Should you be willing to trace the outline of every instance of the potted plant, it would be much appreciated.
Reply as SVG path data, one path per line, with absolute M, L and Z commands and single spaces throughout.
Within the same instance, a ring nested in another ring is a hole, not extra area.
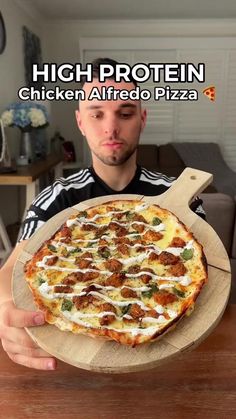
M 36 144 L 32 145 L 32 132 L 35 139 L 40 138 L 37 134 L 39 129 L 45 128 L 48 124 L 48 115 L 45 106 L 32 102 L 17 102 L 9 105 L 4 111 L 1 116 L 2 121 L 4 126 L 16 127 L 20 129 L 21 133 L 20 157 L 18 160 L 18 164 L 27 164 L 32 162 L 33 156 L 39 154 L 36 149 L 38 145 Z M 37 157 L 44 157 L 42 155 Z

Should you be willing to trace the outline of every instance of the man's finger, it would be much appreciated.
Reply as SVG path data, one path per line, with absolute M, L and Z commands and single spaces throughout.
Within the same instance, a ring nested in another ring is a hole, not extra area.
M 38 346 L 27 333 L 23 328 L 17 328 L 5 326 L 2 326 L 0 332 L 0 338 L 3 340 L 7 340 L 12 342 L 17 343 L 21 346 L 26 347 L 34 348 L 38 348 Z
M 55 370 L 56 368 L 56 360 L 53 358 L 40 358 L 28 357 L 24 355 L 8 353 L 9 358 L 14 362 L 21 365 L 31 368 L 42 370 Z
M 5 315 L 5 321 L 8 326 L 15 327 L 20 327 L 18 328 L 33 326 L 41 325 L 45 323 L 44 315 L 42 312 L 38 311 L 39 312 L 33 311 L 28 311 L 19 309 L 13 306 L 10 310 L 6 310 Z
M 47 357 L 50 355 L 49 354 L 40 348 L 36 348 L 21 346 L 20 344 L 6 340 L 2 340 L 2 345 L 5 352 L 13 354 L 19 354 L 24 355 L 28 357 L 38 358 L 41 357 Z

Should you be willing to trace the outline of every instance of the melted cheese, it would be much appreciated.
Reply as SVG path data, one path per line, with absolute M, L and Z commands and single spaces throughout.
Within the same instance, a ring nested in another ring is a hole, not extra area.
M 180 228 L 174 216 L 170 216 L 164 209 L 164 213 L 157 208 L 143 203 L 135 206 L 135 212 L 143 216 L 147 222 L 139 221 L 115 220 L 115 215 L 127 213 L 127 208 L 123 210 L 121 203 L 119 211 L 113 211 L 105 212 L 105 206 L 99 206 L 97 214 L 91 217 L 71 217 L 66 224 L 73 230 L 72 244 L 63 243 L 63 236 L 55 237 L 51 242 L 57 251 L 58 261 L 53 265 L 48 265 L 48 261 L 55 255 L 47 255 L 37 262 L 38 274 L 46 281 L 39 286 L 39 293 L 49 302 L 59 298 L 62 303 L 63 299 L 71 300 L 76 296 L 92 295 L 101 303 L 109 303 L 116 308 L 116 314 L 109 311 L 98 311 L 98 307 L 90 304 L 89 309 L 77 310 L 73 304 L 71 311 L 65 310 L 60 313 L 67 319 L 86 328 L 105 328 L 110 330 L 127 332 L 135 336 L 139 334 L 148 336 L 153 334 L 171 320 L 177 317 L 181 310 L 181 299 L 163 306 L 156 303 L 152 295 L 144 295 L 155 285 L 161 290 L 171 290 L 177 285 L 181 286 L 180 291 L 186 288 L 187 298 L 195 292 L 196 270 L 193 266 L 192 260 L 184 262 L 188 270 L 188 275 L 178 276 L 169 275 L 166 267 L 155 260 L 149 261 L 149 255 L 154 252 L 158 255 L 164 250 L 176 256 L 180 256 L 185 249 L 192 249 L 194 254 L 194 261 L 199 255 L 199 249 L 194 241 L 185 230 Z M 110 234 L 104 234 L 99 238 L 93 238 L 98 226 L 108 226 L 111 221 L 119 226 L 125 227 L 129 231 L 126 235 L 131 241 L 138 236 L 141 238 L 148 231 L 162 232 L 163 236 L 160 240 L 144 244 L 126 244 L 129 250 L 129 256 L 117 257 L 117 245 L 113 245 L 116 231 L 110 231 Z M 105 259 L 98 256 L 99 241 L 104 238 L 108 243 L 108 247 L 112 257 L 122 263 L 125 271 L 125 285 L 118 288 L 101 284 L 113 273 L 104 268 Z M 54 292 L 54 285 L 60 284 L 63 279 L 70 273 L 83 273 L 96 272 L 99 267 L 101 285 L 96 279 L 78 283 L 72 287 L 73 292 Z M 134 318 L 127 313 L 122 313 L 122 309 L 135 304 L 146 313 L 153 309 L 159 317 L 152 317 L 148 315 L 142 318 L 138 327 Z M 79 269 L 76 263 L 76 258 L 80 257 L 80 254 L 88 251 L 93 255 L 83 259 L 91 261 L 94 268 Z M 181 237 L 186 243 L 185 247 L 170 247 L 169 245 L 175 236 Z M 136 292 L 137 298 L 123 298 L 121 292 L 124 287 Z M 107 315 L 115 317 L 111 324 L 101 326 L 98 320 Z M 140 272 L 134 274 L 128 273 L 128 268 L 134 265 L 140 265 Z M 133 232 L 133 224 L 143 225 L 145 230 L 141 233 Z M 159 217 L 160 211 L 162 222 L 155 226 L 151 224 L 154 217 Z M 144 285 L 141 275 L 148 275 L 151 280 L 150 284 Z M 86 292 L 82 290 L 89 285 L 94 285 L 97 290 Z M 94 226 L 95 230 L 82 230 L 85 223 Z M 63 256 L 63 251 L 74 252 L 70 257 Z M 136 251 L 141 245 L 145 249 L 141 252 Z M 200 266 L 198 275 L 203 276 L 203 271 Z M 149 273 L 148 268 L 152 269 L 156 273 Z M 128 319 L 130 323 L 124 324 L 124 319 Z

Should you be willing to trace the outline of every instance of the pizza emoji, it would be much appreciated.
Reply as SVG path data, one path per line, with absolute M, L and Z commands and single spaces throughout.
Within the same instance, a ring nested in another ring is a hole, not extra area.
M 207 97 L 208 97 L 209 100 L 214 101 L 215 101 L 215 95 L 216 91 L 215 86 L 210 86 L 208 87 L 203 90 L 203 94 Z

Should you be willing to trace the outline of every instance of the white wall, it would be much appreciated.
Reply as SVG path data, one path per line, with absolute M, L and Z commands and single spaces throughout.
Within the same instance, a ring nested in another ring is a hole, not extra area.
M 3 16 L 5 22 L 7 37 L 7 42 L 5 50 L 0 56 L 0 114 L 9 103 L 18 100 L 17 96 L 17 92 L 20 86 L 25 85 L 24 72 L 24 67 L 22 27 L 24 25 L 41 37 L 41 28 L 37 21 L 29 17 L 17 4 L 14 0 L 0 0 L 0 10 Z M 0 213 L 6 225 L 16 221 L 18 216 L 19 196 L 17 187 L 0 186 Z M 9 140 L 12 155 L 14 156 L 18 153 L 20 133 L 17 128 L 9 128 L 5 131 Z
M 54 22 L 42 21 L 37 17 L 20 8 L 16 0 L 0 0 L 0 9 L 5 20 L 7 32 L 7 45 L 5 51 L 0 57 L 0 113 L 7 104 L 17 99 L 17 89 L 24 84 L 24 73 L 22 39 L 22 26 L 25 25 L 41 38 L 43 61 L 48 62 L 80 62 L 80 45 L 79 41 L 81 37 L 97 37 L 97 49 L 102 48 L 99 37 L 165 37 L 172 36 L 186 37 L 190 36 L 219 37 L 236 36 L 236 20 L 201 20 L 177 21 L 173 20 L 165 21 L 83 21 L 76 20 L 67 22 L 61 21 Z M 77 128 L 74 117 L 74 110 L 78 104 L 70 102 L 52 102 L 51 107 L 52 122 L 49 134 L 57 127 L 66 139 L 74 141 L 77 145 L 77 159 L 81 161 L 82 152 L 82 139 Z M 0 199 L 0 212 L 6 224 L 16 221 L 18 202 L 16 188 L 12 187 L 0 187 L 0 195 L 4 200 Z M 19 133 L 16 129 L 8 128 L 7 134 L 11 141 L 12 154 L 17 154 Z M 67 84 L 67 89 L 75 86 Z
M 119 48 L 125 50 L 126 46 L 126 38 L 131 37 L 135 38 L 160 37 L 164 38 L 171 37 L 187 38 L 192 37 L 222 37 L 236 37 L 236 20 L 180 20 L 130 21 L 126 20 L 120 21 L 66 21 L 44 22 L 43 27 L 44 28 L 42 36 L 46 57 L 48 61 L 60 63 L 65 62 L 77 63 L 81 61 L 80 52 L 81 45 L 79 39 L 86 37 L 97 38 L 96 46 L 94 48 L 96 52 L 96 57 L 101 49 L 101 54 L 104 55 L 104 46 L 102 38 L 108 39 L 113 38 L 124 38 L 123 44 Z M 77 159 L 80 160 L 83 153 L 81 136 L 77 129 L 74 118 L 74 110 L 77 104 L 69 102 L 52 102 L 53 121 L 60 129 L 63 135 L 68 139 L 73 140 L 77 147 Z M 90 54 L 93 55 L 93 50 Z

